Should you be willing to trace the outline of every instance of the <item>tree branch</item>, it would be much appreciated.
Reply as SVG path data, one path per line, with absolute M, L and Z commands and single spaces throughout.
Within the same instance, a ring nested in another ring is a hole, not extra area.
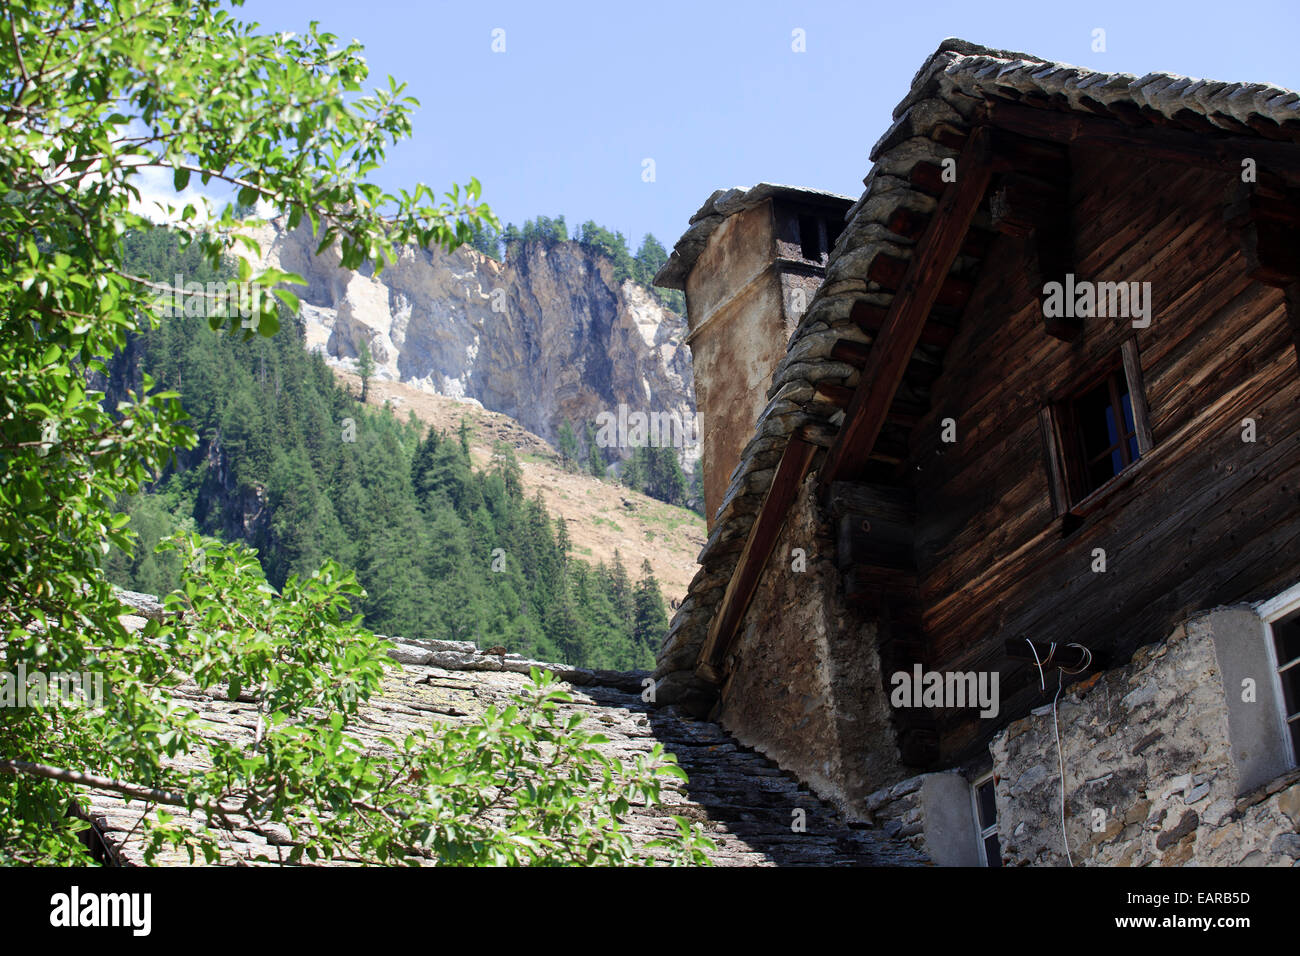
M 152 788 L 100 776 L 21 760 L 3 759 L 0 763 L 0 773 L 39 777 L 91 788 L 117 792 L 131 797 L 179 807 L 189 807 L 189 803 L 183 795 L 170 791 Z

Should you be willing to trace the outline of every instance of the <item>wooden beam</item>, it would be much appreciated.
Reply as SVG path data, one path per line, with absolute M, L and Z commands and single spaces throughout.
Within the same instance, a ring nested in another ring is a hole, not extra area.
M 1049 405 L 1038 410 L 1041 435 L 1048 467 L 1049 485 L 1054 514 L 1059 517 L 1067 513 L 1071 505 L 1063 456 L 1057 440 L 1061 434 L 1056 407 Z
M 864 301 L 857 301 L 850 312 L 850 319 L 865 332 L 876 338 L 888 318 L 888 309 L 883 306 L 874 305 Z M 937 322 L 932 317 L 923 327 L 919 343 L 945 349 L 950 345 L 957 332 L 955 327 Z
M 1216 136 L 1175 129 L 1126 126 L 1118 120 L 1029 107 L 995 98 L 988 105 L 988 122 L 996 127 L 1028 137 L 1064 143 L 1086 143 L 1101 146 L 1113 146 L 1139 151 L 1152 159 L 1213 169 L 1239 177 L 1244 159 L 1254 159 L 1258 168 L 1300 182 L 1300 144 L 1227 134 Z
M 914 241 L 923 236 L 931 215 L 900 205 L 890 216 L 886 222 L 886 228 L 895 234 Z M 959 254 L 982 260 L 995 238 L 993 234 L 979 229 L 971 229 L 963 243 Z
M 876 255 L 868 269 L 868 278 L 889 292 L 895 292 L 901 288 L 905 279 L 910 261 L 884 253 Z M 973 282 L 951 276 L 946 276 L 939 289 L 935 300 L 936 304 L 958 311 L 964 308 L 973 291 Z
M 831 351 L 831 358 L 852 366 L 860 370 L 866 367 L 870 355 L 871 345 L 853 340 L 841 339 L 834 344 Z M 921 352 L 914 352 L 909 359 L 907 367 L 907 377 L 911 380 L 928 385 L 938 378 L 942 370 L 941 363 Z
M 823 401 L 845 410 L 851 403 L 854 392 L 853 388 L 822 381 L 815 388 L 814 401 Z M 926 410 L 894 402 L 887 414 L 886 422 L 908 429 L 915 427 Z M 836 430 L 832 428 L 823 431 L 816 435 L 811 435 L 806 438 L 822 447 L 828 447 L 832 444 Z
M 1126 382 L 1129 392 L 1130 406 L 1133 412 L 1139 457 L 1147 455 L 1153 449 L 1153 438 L 1143 384 L 1140 359 L 1135 336 L 1130 336 L 1121 343 L 1122 359 Z
M 755 522 L 752 526 L 697 660 L 696 673 L 703 679 L 716 683 L 722 678 L 721 666 L 752 599 L 762 570 L 768 559 L 818 447 L 797 431 L 788 441 Z
M 836 531 L 838 566 L 842 572 L 859 565 L 895 571 L 915 572 L 914 544 L 915 532 L 915 515 L 914 498 L 911 488 L 838 482 L 831 487 L 828 503 Z
M 917 243 L 900 287 L 891 304 L 886 322 L 874 344 L 839 435 L 829 452 L 819 478 L 819 490 L 824 494 L 835 480 L 854 477 L 865 466 L 931 310 L 984 195 L 992 174 L 989 130 L 981 125 L 973 131 L 957 163 L 956 180 L 945 192 L 923 238 Z
M 1291 329 L 1297 358 L 1297 363 L 1300 364 L 1300 280 L 1283 288 L 1288 321 Z

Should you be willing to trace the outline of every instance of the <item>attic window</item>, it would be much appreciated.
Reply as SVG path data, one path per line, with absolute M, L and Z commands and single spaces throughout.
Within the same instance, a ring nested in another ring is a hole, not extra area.
M 824 250 L 821 239 L 821 224 L 818 217 L 809 215 L 800 215 L 798 218 L 801 255 L 804 259 L 820 262 Z
M 1124 343 L 1115 361 L 1088 384 L 1065 399 L 1045 408 L 1041 416 L 1057 515 L 1070 512 L 1080 516 L 1090 508 L 1092 497 L 1151 450 L 1152 442 L 1141 378 L 1140 364 L 1135 341 L 1131 339 Z
M 1300 608 L 1270 623 L 1278 674 L 1282 692 L 1283 716 L 1287 726 L 1294 761 L 1300 765 Z
M 1089 494 L 1139 458 L 1134 420 L 1129 390 L 1120 373 L 1112 372 L 1098 385 L 1072 401 L 1069 409 L 1081 465 L 1081 490 Z

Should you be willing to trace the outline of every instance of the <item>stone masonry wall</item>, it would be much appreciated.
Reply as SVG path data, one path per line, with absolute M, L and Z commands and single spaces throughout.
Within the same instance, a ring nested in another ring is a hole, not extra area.
M 873 623 L 863 619 L 844 603 L 829 529 L 820 519 L 810 479 L 800 493 L 775 546 L 726 667 L 729 676 L 721 694 L 720 722 L 735 736 L 793 772 L 852 818 L 865 816 L 865 795 L 906 775 L 901 767 L 887 700 L 883 691 Z M 798 556 L 792 549 L 804 549 L 806 570 L 794 570 Z
M 1242 795 L 1230 748 L 1227 698 L 1207 614 L 1179 627 L 1164 643 L 1141 647 L 1128 665 L 1088 679 L 1060 696 L 1058 712 L 1066 788 L 1065 828 L 1074 864 L 1131 866 L 1218 865 L 1295 865 L 1300 859 L 1300 773 L 1293 771 Z M 992 743 L 1000 840 L 1005 864 L 1064 865 L 1057 753 L 1050 702 L 1002 731 Z M 1056 693 L 1049 673 L 1047 694 Z
M 880 789 L 868 797 L 865 804 L 874 824 L 889 836 L 905 840 L 917 849 L 929 855 L 924 832 L 924 819 L 921 791 L 925 775 L 917 775 Z

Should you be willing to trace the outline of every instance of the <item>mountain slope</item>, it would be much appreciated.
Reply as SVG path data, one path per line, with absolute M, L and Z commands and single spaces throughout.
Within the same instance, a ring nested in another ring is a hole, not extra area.
M 575 554 L 589 561 L 611 563 L 616 549 L 629 569 L 636 570 L 643 559 L 649 561 L 665 599 L 675 604 L 681 600 L 697 567 L 695 559 L 705 540 L 705 519 L 688 509 L 669 505 L 607 480 L 601 481 L 585 474 L 566 471 L 552 446 L 508 416 L 398 382 L 378 380 L 370 382 L 368 403 L 376 406 L 389 401 L 400 418 L 410 411 L 431 428 L 453 434 L 463 418 L 470 429 L 471 457 L 477 467 L 487 467 L 495 443 L 504 441 L 519 455 L 524 489 L 529 498 L 539 491 L 551 515 L 565 519 Z M 335 368 L 334 375 L 354 394 L 360 393 L 360 379 L 347 369 Z
M 341 270 L 334 249 L 315 256 L 316 245 L 306 224 L 290 231 L 277 219 L 251 233 L 262 246 L 262 263 L 301 274 L 308 284 L 298 288 L 308 348 L 321 350 L 332 364 L 354 360 L 363 341 L 370 347 L 378 377 L 404 382 L 433 393 L 477 400 L 487 409 L 511 416 L 531 431 L 554 444 L 566 419 L 582 439 L 583 424 L 623 403 L 631 409 L 687 416 L 694 414 L 693 386 L 684 319 L 661 305 L 648 290 L 629 280 L 616 281 L 612 260 L 577 242 L 512 242 L 510 258 L 503 264 L 465 245 L 453 253 L 405 247 L 383 272 Z M 630 449 L 610 450 L 608 458 L 628 457 Z

